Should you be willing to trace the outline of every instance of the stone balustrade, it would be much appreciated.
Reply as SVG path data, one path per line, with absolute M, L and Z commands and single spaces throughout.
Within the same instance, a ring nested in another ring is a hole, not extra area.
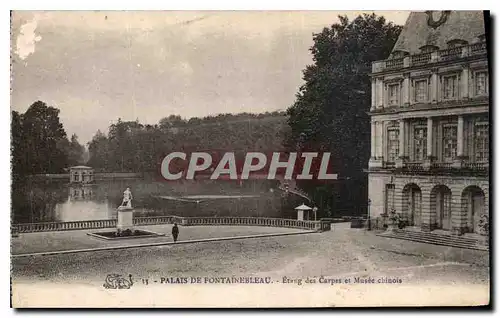
M 174 216 L 152 216 L 150 217 L 137 217 L 133 219 L 134 225 L 143 226 L 148 225 L 167 224 L 180 223 L 176 218 L 178 217 Z
M 92 229 L 107 228 L 116 227 L 117 219 L 110 219 L 108 220 L 95 220 L 83 221 L 61 222 L 54 222 L 32 223 L 26 223 L 12 225 L 18 233 L 40 232 L 53 231 L 78 230 L 81 229 Z
M 443 61 L 449 61 L 479 55 L 486 54 L 486 42 L 482 42 L 459 47 L 443 49 L 438 51 L 432 52 L 415 54 L 400 58 L 396 58 L 372 62 L 372 73 L 381 72 L 385 70 L 399 69 L 409 67 L 427 65 L 425 64 L 435 63 Z
M 168 216 L 152 216 L 150 217 L 138 217 L 134 218 L 134 225 L 141 226 L 150 225 L 171 224 L 175 223 L 184 226 L 220 225 L 263 226 L 293 228 L 319 231 L 317 232 L 328 231 L 332 228 L 329 220 L 309 221 L 277 218 L 255 217 L 190 217 Z M 111 219 L 107 220 L 97 220 L 83 221 L 61 222 L 26 223 L 12 225 L 12 233 L 18 233 L 46 232 L 53 231 L 80 230 L 88 229 L 111 228 L 116 227 L 117 223 L 117 219 Z
M 489 170 L 489 164 L 487 163 L 482 162 L 478 163 L 474 162 L 463 162 L 462 164 L 463 168 L 479 171 L 482 171 Z
M 257 226 L 283 227 L 286 228 L 296 228 L 312 230 L 317 230 L 322 229 L 321 223 L 331 223 L 323 221 L 309 221 L 288 219 L 274 218 L 245 217 L 185 217 L 183 221 L 182 225 L 186 226 L 195 225 L 197 226 L 202 225 L 234 225 Z
M 434 161 L 430 162 L 426 165 L 425 161 L 419 161 L 415 162 L 405 161 L 398 165 L 391 162 L 382 162 L 382 168 L 387 169 L 397 169 L 397 168 L 413 172 L 421 172 L 439 169 L 440 170 L 449 170 L 466 169 L 475 171 L 480 172 L 489 171 L 489 162 L 484 162 L 478 163 L 465 161 L 455 162 L 446 162 Z
M 433 162 L 431 166 L 432 168 L 441 169 L 449 169 L 454 168 L 453 163 L 449 162 Z
M 457 47 L 455 48 L 451 48 L 439 51 L 439 56 L 440 60 L 445 61 L 456 59 L 462 57 L 462 53 L 463 53 L 462 47 Z
M 471 45 L 467 47 L 469 55 L 484 54 L 488 53 L 487 52 L 487 47 L 486 42 L 479 42 L 481 43 L 476 43 Z
M 410 65 L 414 65 L 414 66 L 427 64 L 428 63 L 431 61 L 431 53 L 422 53 L 420 54 L 416 54 L 412 56 L 411 57 L 410 62 L 411 60 Z
M 386 60 L 385 68 L 387 69 L 391 69 L 400 68 L 404 67 L 404 58 L 399 58 L 397 59 L 392 59 Z
M 423 163 L 421 162 L 409 162 L 405 163 L 405 168 L 412 171 L 420 171 L 424 170 Z

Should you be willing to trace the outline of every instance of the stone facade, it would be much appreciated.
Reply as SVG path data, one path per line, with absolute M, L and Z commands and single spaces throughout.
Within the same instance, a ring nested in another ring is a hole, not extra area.
M 489 211 L 489 88 L 488 64 L 482 12 L 449 11 L 445 13 L 411 13 L 392 54 L 387 60 L 374 62 L 372 68 L 371 143 L 371 155 L 368 172 L 369 183 L 370 217 L 375 219 L 394 211 L 406 219 L 410 226 L 417 226 L 426 231 L 439 229 L 458 234 L 469 232 L 478 233 L 479 219 Z M 465 30 L 457 27 L 452 23 L 464 24 L 464 18 L 475 27 Z M 434 22 L 429 17 L 443 17 Z M 415 52 L 416 42 L 420 47 L 420 52 Z M 422 39 L 422 34 L 427 34 L 426 39 Z M 459 28 L 461 33 L 454 33 Z

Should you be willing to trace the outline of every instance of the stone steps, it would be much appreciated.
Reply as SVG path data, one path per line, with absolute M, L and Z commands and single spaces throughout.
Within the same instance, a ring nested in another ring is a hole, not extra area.
M 448 235 L 434 233 L 424 232 L 420 232 L 400 230 L 395 230 L 390 232 L 385 232 L 378 234 L 379 236 L 398 239 L 408 240 L 423 243 L 469 249 L 488 251 L 489 247 L 481 242 L 477 239 Z

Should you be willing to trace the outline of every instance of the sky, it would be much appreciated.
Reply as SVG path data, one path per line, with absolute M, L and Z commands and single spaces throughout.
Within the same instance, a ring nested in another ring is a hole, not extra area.
M 338 21 L 338 15 L 346 15 L 351 19 L 362 13 L 358 11 L 246 11 L 14 11 L 11 21 L 11 109 L 23 112 L 35 101 L 40 100 L 60 109 L 60 117 L 68 136 L 76 132 L 81 143 L 88 143 L 98 129 L 107 134 L 109 125 L 118 119 L 127 120 L 139 119 L 140 123 L 154 124 L 164 117 L 174 114 L 185 118 L 200 117 L 222 113 L 259 112 L 284 110 L 292 104 L 302 82 L 302 70 L 313 61 L 309 49 L 313 45 L 312 35 Z M 375 13 L 402 26 L 410 13 L 406 11 L 379 11 Z

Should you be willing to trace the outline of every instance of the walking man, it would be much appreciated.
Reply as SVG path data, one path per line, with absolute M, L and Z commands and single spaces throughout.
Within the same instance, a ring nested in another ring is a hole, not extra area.
M 179 229 L 176 223 L 174 223 L 174 225 L 172 229 L 172 234 L 174 241 L 175 242 L 176 242 L 178 237 L 179 231 Z

